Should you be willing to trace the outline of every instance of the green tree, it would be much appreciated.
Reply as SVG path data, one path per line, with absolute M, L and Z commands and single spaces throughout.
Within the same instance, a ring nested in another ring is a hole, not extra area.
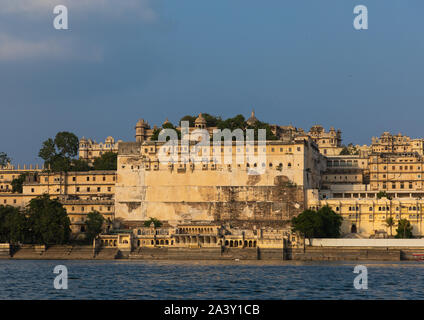
M 222 130 L 224 129 L 228 129 L 232 130 L 239 129 L 245 130 L 246 126 L 246 124 L 245 119 L 243 115 L 239 114 L 232 118 L 229 118 L 225 120 L 221 120 L 217 122 L 217 127 Z
M 12 192 L 15 193 L 22 193 L 23 191 L 23 184 L 25 180 L 29 173 L 19 174 L 18 178 L 13 179 L 11 183 L 12 187 Z
M 6 153 L 2 152 L 0 152 L 0 167 L 3 167 L 7 165 L 11 160 L 7 155 Z
M 398 222 L 398 226 L 396 231 L 397 233 L 395 237 L 396 238 L 411 238 L 413 237 L 412 230 L 413 228 L 410 223 L 409 220 L 405 219 L 400 219 Z
M 150 218 L 144 222 L 144 226 L 146 227 L 150 227 L 151 223 L 153 223 L 155 228 L 158 228 L 162 226 L 162 222 L 155 218 L 152 217 Z
M 189 123 L 189 127 L 194 127 L 195 123 L 195 122 L 196 117 L 195 116 L 187 115 L 181 118 L 179 123 L 181 127 L 181 122 L 184 121 L 188 121 Z
M 336 238 L 340 237 L 340 228 L 343 220 L 341 216 L 337 214 L 328 206 L 325 206 L 316 211 L 309 209 L 304 211 L 296 217 L 293 217 L 291 221 L 292 231 L 296 232 L 301 234 L 304 240 L 304 249 L 305 247 L 305 238 L 308 238 L 310 242 L 312 238 Z
M 343 146 L 342 151 L 341 149 L 340 155 L 350 155 L 350 153 L 349 149 L 345 146 Z
M 73 171 L 88 171 L 93 169 L 86 160 L 80 159 L 72 159 L 70 166 L 70 170 Z
M 339 238 L 340 236 L 340 229 L 342 222 L 343 218 L 332 210 L 328 205 L 326 205 L 319 209 L 317 213 L 321 216 L 323 223 L 323 228 L 321 233 L 322 237 L 331 238 Z
M 154 130 L 152 135 L 151 138 L 152 141 L 156 141 L 159 140 L 159 136 L 162 129 L 172 129 L 176 131 L 179 140 L 181 137 L 181 133 L 171 122 L 164 124 L 162 128 Z M 167 136 L 166 141 L 170 141 L 170 137 L 168 137 Z
M 65 209 L 59 201 L 50 199 L 48 195 L 44 195 L 31 199 L 27 207 L 26 212 L 28 219 L 29 226 L 33 243 L 50 245 L 51 244 L 63 244 L 69 241 L 71 231 L 70 228 L 70 221 Z
M 94 170 L 117 170 L 117 153 L 111 152 L 105 152 L 102 156 L 95 159 L 93 165 Z
M 9 243 L 22 243 L 26 241 L 28 237 L 29 232 L 28 227 L 28 223 L 24 213 L 19 210 L 18 208 L 10 206 L 4 206 L 0 205 L 0 242 Z
M 72 133 L 68 132 L 60 132 L 56 134 L 56 135 L 54 140 L 50 138 L 43 142 L 42 147 L 39 152 L 39 156 L 44 160 L 46 166 L 50 166 L 52 171 L 57 172 L 63 171 L 66 172 L 71 170 L 73 158 L 77 155 L 79 145 L 79 141 L 76 135 Z
M 86 233 L 87 237 L 88 240 L 92 241 L 96 236 L 102 232 L 102 229 L 104 221 L 105 221 L 103 217 L 99 212 L 95 211 L 88 213 L 86 223 L 87 229 Z
M 392 228 L 395 224 L 395 219 L 394 221 L 393 217 L 388 217 L 387 219 L 386 217 L 385 223 L 388 228 L 390 228 L 390 236 L 392 236 Z
M 292 229 L 293 232 L 296 232 L 301 234 L 303 238 L 303 244 L 305 250 L 305 239 L 308 238 L 310 242 L 310 240 L 320 234 L 320 231 L 323 227 L 323 222 L 321 218 L 316 211 L 308 209 L 304 211 L 296 217 L 293 217 L 291 221 Z
M 391 199 L 390 195 L 389 197 L 386 191 L 379 191 L 377 194 L 377 199 L 379 199 L 383 198 L 383 197 L 388 199 L 391 200 Z

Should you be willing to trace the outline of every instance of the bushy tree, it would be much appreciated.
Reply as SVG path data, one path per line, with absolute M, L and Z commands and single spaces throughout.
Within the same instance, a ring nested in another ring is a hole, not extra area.
M 12 192 L 15 193 L 22 193 L 23 191 L 23 184 L 25 180 L 29 173 L 19 174 L 18 178 L 13 179 L 11 183 L 12 187 Z
M 3 167 L 7 165 L 11 160 L 6 153 L 2 152 L 0 152 L 0 167 Z
M 44 244 L 63 244 L 69 241 L 71 231 L 70 228 L 70 221 L 65 209 L 59 201 L 50 199 L 48 195 L 44 195 L 32 199 L 27 206 L 26 213 L 28 217 L 29 226 L 33 243 Z
M 196 116 L 195 118 L 195 116 L 187 115 L 181 118 L 179 124 L 180 122 L 180 126 L 183 121 L 188 121 L 189 123 L 189 127 L 194 127 L 195 123 Z
M 105 152 L 102 156 L 95 159 L 93 165 L 94 170 L 117 170 L 117 153 L 111 152 Z
M 397 233 L 395 237 L 396 238 L 413 238 L 412 230 L 413 228 L 410 223 L 409 220 L 405 219 L 400 219 L 398 222 L 398 226 L 396 231 Z
M 72 169 L 73 158 L 78 154 L 79 141 L 76 135 L 72 133 L 68 132 L 60 132 L 56 134 L 56 135 L 54 140 L 50 138 L 43 142 L 42 147 L 39 152 L 39 156 L 45 161 L 45 166 L 50 166 L 52 171 L 57 172 L 63 171 L 66 172 Z
M 162 222 L 155 218 L 151 217 L 151 218 L 145 221 L 144 224 L 145 227 L 150 227 L 151 223 L 153 223 L 155 228 L 158 228 L 162 226 Z
M 96 211 L 92 211 L 94 212 L 90 212 L 87 216 L 86 224 L 87 228 L 86 234 L 88 239 L 91 241 L 99 234 L 102 232 L 103 222 L 104 224 L 104 219 L 102 215 L 98 212 Z
M 24 213 L 19 210 L 18 208 L 10 206 L 4 206 L 0 205 L 0 242 L 7 243 L 12 243 L 25 242 L 29 237 L 29 230 L 27 218 L 26 218 Z
M 159 140 L 160 132 L 164 129 L 172 129 L 176 131 L 179 140 L 181 137 L 181 132 L 170 122 L 163 125 L 162 128 L 154 130 L 152 135 L 151 138 L 152 141 L 156 141 Z M 167 136 L 166 141 L 170 141 L 170 137 L 168 137 Z
M 303 237 L 303 239 L 308 238 L 309 240 L 313 238 L 336 238 L 340 237 L 340 228 L 343 220 L 341 216 L 337 214 L 328 206 L 325 206 L 316 211 L 309 209 L 304 211 L 296 217 L 293 217 L 291 221 L 292 231 L 300 233 Z
M 390 236 L 392 236 L 392 228 L 395 224 L 395 219 L 394 221 L 393 217 L 388 217 L 387 219 L 386 217 L 385 223 L 388 228 L 390 228 Z

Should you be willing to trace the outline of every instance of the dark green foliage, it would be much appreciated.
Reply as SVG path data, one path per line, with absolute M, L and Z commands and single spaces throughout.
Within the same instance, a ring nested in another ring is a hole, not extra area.
M 74 134 L 69 132 L 59 132 L 56 136 L 54 142 L 55 145 L 57 149 L 61 155 L 67 157 L 72 158 L 76 156 L 78 152 L 79 145 L 79 141 L 78 137 Z
M 396 234 L 395 238 L 413 238 L 412 230 L 413 228 L 410 223 L 409 220 L 405 219 L 400 219 L 398 222 L 398 226 L 396 230 L 397 234 Z
M 67 215 L 66 211 L 58 200 L 51 200 L 48 195 L 44 195 L 32 199 L 28 205 L 26 212 L 31 233 L 31 242 L 39 244 L 63 244 L 69 242 L 70 232 L 71 234 L 69 217 Z
M 153 218 L 151 217 L 150 219 L 145 221 L 144 224 L 145 227 L 150 227 L 151 223 L 153 223 L 155 228 L 158 228 L 162 226 L 162 222 L 155 218 Z
M 93 164 L 94 170 L 117 170 L 117 153 L 111 152 L 105 152 L 102 156 L 95 159 Z
M 384 197 L 390 200 L 391 200 L 391 197 L 387 195 L 386 191 L 381 191 L 377 193 L 377 199 L 380 199 Z
M 82 159 L 73 159 L 71 160 L 70 171 L 88 171 L 93 169 L 88 163 L 88 162 Z M 115 165 L 115 169 L 116 171 L 116 167 Z
M 341 216 L 337 214 L 328 206 L 324 206 L 317 211 L 311 210 L 309 209 L 304 211 L 296 217 L 292 218 L 291 225 L 292 223 L 292 230 L 295 232 L 299 232 L 305 238 L 336 238 L 340 237 L 340 227 L 343 220 Z
M 4 206 L 0 205 L 0 242 L 5 243 L 12 243 L 25 242 L 29 237 L 29 232 L 28 221 L 24 213 L 17 208 L 10 206 Z
M 43 142 L 42 147 L 39 152 L 39 156 L 45 161 L 45 165 L 51 167 L 52 172 L 59 172 L 63 171 L 66 172 L 72 170 L 73 159 L 77 154 L 79 145 L 79 141 L 76 135 L 72 133 L 68 132 L 58 132 L 54 140 L 50 138 Z M 78 166 L 81 164 L 77 164 L 77 168 Z
M 0 152 L 0 167 L 3 167 L 7 165 L 11 160 L 7 155 L 6 153 L 2 152 Z
M 262 122 L 258 121 L 254 124 L 256 125 L 250 126 L 252 125 L 247 126 L 247 129 L 254 129 L 254 136 L 255 140 L 258 140 L 258 135 L 259 129 L 265 129 L 266 131 L 266 140 L 278 140 L 278 139 L 273 133 L 270 128 L 269 124 Z
M 188 115 L 185 116 L 181 118 L 179 124 L 180 122 L 180 126 L 181 126 L 181 122 L 184 121 L 188 121 L 189 123 L 189 127 L 194 127 L 195 123 L 195 121 L 196 117 Z
M 25 180 L 28 175 L 28 173 L 24 173 L 24 174 L 19 175 L 19 177 L 12 180 L 11 184 L 12 186 L 12 192 L 15 193 L 22 193 L 23 191 L 23 184 Z
M 180 130 L 176 129 L 176 127 L 170 122 L 163 125 L 163 129 L 174 129 L 176 132 L 179 140 L 181 138 L 181 134 Z M 153 141 L 157 141 L 159 140 L 159 136 L 162 129 L 162 128 L 158 129 L 155 129 L 152 135 L 151 140 Z M 169 141 L 170 139 L 170 137 L 168 137 L 167 136 L 166 141 Z
M 340 153 L 340 155 L 350 155 L 349 149 L 345 146 L 344 146 Z
M 87 229 L 86 233 L 88 241 L 92 241 L 96 236 L 102 232 L 103 222 L 104 224 L 104 219 L 102 215 L 98 212 L 97 211 L 93 211 L 88 214 L 86 223 Z
M 229 129 L 232 131 L 236 129 L 240 129 L 244 130 L 246 128 L 246 124 L 245 119 L 243 115 L 239 114 L 232 118 L 229 118 L 225 120 L 222 120 L 218 121 L 217 126 L 218 128 L 222 130 L 225 129 Z

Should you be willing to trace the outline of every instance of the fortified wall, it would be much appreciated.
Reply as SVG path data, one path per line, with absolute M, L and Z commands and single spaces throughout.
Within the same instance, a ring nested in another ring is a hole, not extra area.
M 283 225 L 305 209 L 305 188 L 315 186 L 319 183 L 320 167 L 322 163 L 318 149 L 312 141 L 302 139 L 293 143 L 266 142 L 266 159 L 263 163 L 249 162 L 242 164 L 225 164 L 182 162 L 165 164 L 158 161 L 157 155 L 160 144 L 156 142 L 136 142 L 120 143 L 119 148 L 117 178 L 115 200 L 115 218 L 131 222 L 141 221 L 154 217 L 162 221 L 167 221 L 172 224 L 184 221 L 229 221 L 233 224 L 242 223 L 253 223 L 257 225 Z M 254 175 L 248 174 L 249 169 L 260 166 L 265 169 L 262 174 Z

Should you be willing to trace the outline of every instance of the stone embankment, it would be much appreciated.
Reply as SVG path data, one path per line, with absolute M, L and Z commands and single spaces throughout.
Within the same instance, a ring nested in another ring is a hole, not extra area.
M 48 260 L 86 260 L 90 259 L 109 260 L 119 258 L 119 249 L 107 248 L 96 251 L 94 251 L 92 246 L 88 245 L 84 246 L 85 245 L 56 245 L 47 247 L 43 245 L 23 245 L 19 247 L 12 247 L 7 255 L 0 252 L 0 257 L 4 258 L 19 259 Z
M 37 245 L 24 245 L 18 248 L 0 243 L 0 259 L 26 259 L 49 260 L 76 260 L 87 259 L 108 260 L 119 259 L 142 260 L 253 260 L 286 260 L 309 261 L 329 261 L 333 260 L 356 261 L 387 261 L 416 260 L 420 254 L 424 255 L 424 248 L 380 247 L 356 247 L 306 246 L 306 248 L 287 248 L 283 249 L 271 248 L 167 248 L 142 248 L 131 251 L 125 251 L 115 248 L 104 248 L 93 250 L 93 246 L 83 246 L 57 245 L 48 247 Z

